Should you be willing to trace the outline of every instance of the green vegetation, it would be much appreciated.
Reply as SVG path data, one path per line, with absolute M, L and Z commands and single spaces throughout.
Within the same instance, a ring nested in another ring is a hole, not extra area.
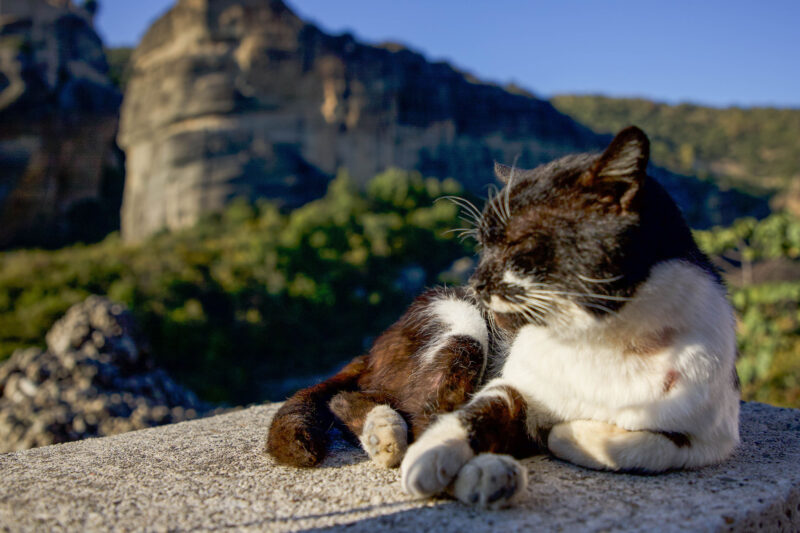
M 636 124 L 647 132 L 652 142 L 652 153 L 654 162 L 675 172 L 692 175 L 756 192 L 783 190 L 800 177 L 800 110 L 768 108 L 734 108 L 720 109 L 689 104 L 671 105 L 640 99 L 620 99 L 597 96 L 558 96 L 550 100 L 558 109 L 599 132 L 613 133 L 630 124 Z
M 800 307 L 800 280 L 792 282 L 768 283 L 734 290 L 732 296 L 739 318 L 739 348 L 741 357 L 737 366 L 743 386 L 743 394 L 746 399 L 793 407 L 800 407 Z
M 109 67 L 109 77 L 112 83 L 123 92 L 130 77 L 129 63 L 133 52 L 133 48 L 127 47 L 118 47 L 105 49 L 106 57 Z
M 448 231 L 457 225 L 457 208 L 450 202 L 433 202 L 440 195 L 460 192 L 455 181 L 426 180 L 414 173 L 390 171 L 376 177 L 361 194 L 344 173 L 332 182 L 325 197 L 285 215 L 269 204 L 252 205 L 236 201 L 223 215 L 204 221 L 191 230 L 160 235 L 139 246 L 125 246 L 115 235 L 93 246 L 78 245 L 55 251 L 19 251 L 0 254 L 0 358 L 6 358 L 15 347 L 41 343 L 51 324 L 70 306 L 92 293 L 103 294 L 129 305 L 160 363 L 206 399 L 241 403 L 260 400 L 269 392 L 259 388 L 265 379 L 325 373 L 341 361 L 364 352 L 373 337 L 395 320 L 423 285 L 433 285 L 454 260 L 470 252 Z
M 731 297 L 738 314 L 739 345 L 740 357 L 738 368 L 745 398 L 780 405 L 800 407 L 800 298 L 800 280 L 766 280 L 753 284 L 752 271 L 759 265 L 778 260 L 797 262 L 800 258 L 800 219 L 779 212 L 759 222 L 750 218 L 741 219 L 729 227 L 695 233 L 698 242 L 705 251 L 713 256 L 729 258 L 739 265 L 738 272 L 731 272 L 730 279 L 732 283 Z
M 714 256 L 721 256 L 732 253 L 739 255 L 743 260 L 752 262 L 761 260 L 783 258 L 797 259 L 800 255 L 800 223 L 796 217 L 783 213 L 776 213 L 761 221 L 749 217 L 739 219 L 729 227 L 716 228 L 712 231 L 695 231 L 695 236 L 702 249 L 707 253 Z
M 458 194 L 459 186 L 452 180 L 423 179 L 419 174 L 393 170 L 378 176 L 360 193 L 344 173 L 332 182 L 325 197 L 286 214 L 266 203 L 253 206 L 243 201 L 234 202 L 224 213 L 205 220 L 190 230 L 158 235 L 141 245 L 124 245 L 115 234 L 95 245 L 78 245 L 55 251 L 24 250 L 0 254 L 0 360 L 18 347 L 42 343 L 46 331 L 67 308 L 92 293 L 105 294 L 130 306 L 159 363 L 206 399 L 239 403 L 261 400 L 270 395 L 263 387 L 265 380 L 326 373 L 346 359 L 365 351 L 374 337 L 400 316 L 408 302 L 427 285 L 437 284 L 453 261 L 474 252 L 446 231 L 459 226 L 457 208 L 449 202 L 433 202 L 442 194 Z M 800 219 L 776 213 L 765 220 L 743 219 L 731 226 L 695 233 L 702 249 L 730 264 L 731 296 L 739 318 L 740 373 L 745 397 L 800 408 L 800 280 L 763 280 L 754 285 L 741 273 L 772 261 L 797 262 L 800 258 Z

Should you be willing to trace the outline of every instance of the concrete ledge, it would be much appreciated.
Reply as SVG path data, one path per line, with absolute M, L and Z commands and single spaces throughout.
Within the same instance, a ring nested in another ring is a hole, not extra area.
M 492 512 L 478 511 L 448 500 L 414 501 L 400 491 L 397 470 L 382 470 L 371 465 L 361 451 L 340 443 L 321 468 L 301 470 L 277 466 L 262 452 L 266 429 L 277 405 L 262 406 L 205 419 L 102 438 L 0 455 L 0 530 L 88 530 L 107 529 L 130 530 L 219 529 L 282 531 L 303 530 L 349 524 L 348 531 L 372 531 L 376 529 L 455 531 L 480 530 L 513 531 L 522 528 L 554 530 L 743 530 L 800 531 L 800 411 L 750 403 L 742 406 L 742 445 L 735 457 L 723 465 L 692 472 L 676 472 L 655 477 L 591 472 L 544 456 L 527 460 L 532 482 L 525 500 L 514 509 Z

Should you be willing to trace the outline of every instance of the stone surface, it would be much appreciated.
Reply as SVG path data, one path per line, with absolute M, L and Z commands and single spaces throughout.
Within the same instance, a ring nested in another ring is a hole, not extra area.
M 220 209 L 233 197 L 270 198 L 287 206 L 297 206 L 321 194 L 328 179 L 343 167 L 361 184 L 388 167 L 420 170 L 425 176 L 455 177 L 468 189 L 482 195 L 493 178 L 491 170 L 494 160 L 529 168 L 564 154 L 603 147 L 607 140 L 555 110 L 550 103 L 522 90 L 485 83 L 444 63 L 431 63 L 419 54 L 398 45 L 369 46 L 355 41 L 351 35 L 330 36 L 300 19 L 281 0 L 181 0 L 151 27 L 132 56 L 121 120 L 119 140 L 126 153 L 126 181 L 122 217 L 123 237 L 135 241 L 163 227 L 176 228 L 190 225 L 203 213 Z M 697 225 L 720 221 L 730 201 L 711 185 L 662 172 L 659 176 Z
M 213 412 L 212 407 L 202 402 L 191 392 L 174 382 L 165 371 L 154 366 L 145 345 L 137 335 L 131 314 L 120 305 L 100 297 L 93 296 L 69 309 L 65 316 L 55 323 L 47 335 L 48 351 L 36 348 L 22 349 L 15 352 L 10 359 L 0 364 L 0 453 L 50 444 L 113 434 L 191 419 Z
M 108 69 L 102 43 L 93 27 L 92 13 L 65 0 L 3 0 L 0 4 L 0 247 L 15 245 L 56 245 L 73 240 L 92 240 L 103 236 L 117 224 L 123 177 L 122 156 L 115 143 L 121 95 L 108 79 Z
M 402 531 L 632 530 L 647 531 L 797 531 L 800 527 L 800 411 L 750 403 L 742 408 L 742 445 L 734 457 L 724 464 L 695 471 L 643 476 L 588 471 L 544 456 L 525 461 L 532 481 L 519 506 L 504 511 L 479 511 L 448 500 L 416 501 L 401 493 L 397 470 L 379 469 L 366 460 L 364 452 L 339 443 L 333 453 L 319 469 L 299 469 L 277 466 L 262 452 L 266 429 L 277 405 L 262 406 L 214 417 L 114 436 L 0 455 L 0 523 L 10 530 L 213 530 L 295 531 L 349 525 L 347 531 L 397 530 Z

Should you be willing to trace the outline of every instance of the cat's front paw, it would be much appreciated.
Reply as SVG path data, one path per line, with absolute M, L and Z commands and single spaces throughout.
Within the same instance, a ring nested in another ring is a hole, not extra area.
M 417 497 L 433 496 L 441 493 L 447 488 L 463 466 L 473 456 L 473 452 L 466 441 L 459 439 L 450 439 L 433 445 L 424 441 L 417 442 L 410 447 L 401 465 L 402 484 L 404 489 L 407 493 Z
M 408 447 L 408 426 L 398 412 L 386 405 L 380 405 L 371 409 L 366 418 L 362 433 L 359 439 L 364 449 L 373 461 L 382 466 L 389 468 L 397 466 L 400 462 Z
M 485 453 L 477 456 L 463 466 L 457 476 L 453 489 L 454 496 L 462 502 L 467 504 L 479 506 L 483 508 L 497 509 L 508 506 L 515 498 L 525 491 L 527 484 L 527 471 L 520 463 L 511 456 Z

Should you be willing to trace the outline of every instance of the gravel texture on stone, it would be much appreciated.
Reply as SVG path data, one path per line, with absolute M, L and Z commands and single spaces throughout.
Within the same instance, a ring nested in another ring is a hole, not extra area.
M 196 418 L 211 411 L 211 407 L 198 400 L 195 394 L 174 382 L 163 369 L 156 368 L 137 337 L 132 316 L 123 306 L 93 295 L 85 301 L 70 308 L 64 316 L 53 325 L 46 338 L 48 347 L 46 351 L 36 348 L 18 350 L 0 366 L 0 453 L 46 445 L 108 435 Z
M 618 474 L 589 471 L 545 456 L 525 460 L 532 481 L 519 506 L 503 511 L 480 511 L 446 499 L 417 501 L 401 492 L 398 469 L 386 470 L 373 466 L 363 452 L 338 441 L 332 454 L 319 468 L 301 469 L 279 466 L 263 453 L 266 429 L 278 406 L 273 404 L 204 419 L 103 438 L 0 455 L 0 524 L 11 530 L 219 530 L 294 531 L 347 526 L 347 531 L 516 531 L 523 530 L 756 531 L 800 531 L 800 411 L 750 403 L 742 408 L 742 445 L 732 459 L 719 466 L 652 476 Z

